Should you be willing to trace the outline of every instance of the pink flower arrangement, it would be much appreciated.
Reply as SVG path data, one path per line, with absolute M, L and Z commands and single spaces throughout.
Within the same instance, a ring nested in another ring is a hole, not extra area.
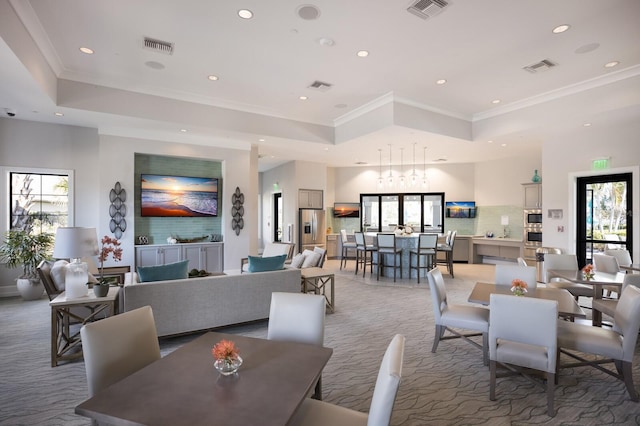
M 236 347 L 234 342 L 229 340 L 222 340 L 212 347 L 212 354 L 215 360 L 224 360 L 228 362 L 232 361 L 238 357 L 239 349 Z
M 588 264 L 584 266 L 582 270 L 584 277 L 584 279 L 589 280 L 593 279 L 594 275 L 593 265 L 592 264 Z
M 517 279 L 513 279 L 515 280 L 512 280 L 511 292 L 518 296 L 521 296 L 527 293 L 527 284 L 523 280 Z
M 115 262 L 119 262 L 122 258 L 122 249 L 120 246 L 120 242 L 118 239 L 109 237 L 105 235 L 101 241 L 102 247 L 99 253 L 98 259 L 100 263 L 100 275 L 99 284 L 105 284 L 104 275 L 104 261 L 108 259 L 111 254 Z

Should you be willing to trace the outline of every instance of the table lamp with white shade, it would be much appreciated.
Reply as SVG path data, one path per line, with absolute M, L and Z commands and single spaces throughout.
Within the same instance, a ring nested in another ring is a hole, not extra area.
M 56 232 L 53 257 L 60 259 L 70 259 L 70 263 L 67 266 L 65 278 L 65 294 L 68 299 L 76 298 L 88 295 L 88 268 L 87 263 L 83 262 L 81 258 L 98 255 L 99 251 L 96 230 L 95 228 L 72 227 L 59 227 Z

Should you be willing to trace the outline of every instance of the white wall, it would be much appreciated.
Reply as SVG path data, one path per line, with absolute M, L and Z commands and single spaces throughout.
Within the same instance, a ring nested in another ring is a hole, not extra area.
M 516 157 L 492 161 L 477 163 L 475 165 L 475 194 L 474 198 L 477 204 L 481 206 L 499 206 L 508 205 L 519 206 L 523 205 L 523 183 L 530 183 L 536 169 L 540 174 L 542 161 L 540 156 L 531 156 L 529 157 Z
M 608 174 L 622 172 L 633 172 L 633 238 L 635 245 L 632 257 L 636 263 L 640 257 L 640 196 L 640 144 L 637 139 L 640 134 L 640 122 L 627 122 L 613 128 L 599 128 L 596 123 L 590 127 L 581 127 L 572 134 L 555 134 L 544 141 L 542 159 L 543 205 L 545 218 L 543 222 L 543 246 L 560 248 L 570 253 L 575 253 L 576 238 L 575 233 L 575 181 L 577 177 L 598 174 Z M 591 170 L 592 160 L 603 157 L 611 157 L 611 169 L 595 173 Z M 547 209 L 563 209 L 563 219 L 551 220 L 546 218 Z M 564 226 L 565 232 L 558 232 L 557 226 Z

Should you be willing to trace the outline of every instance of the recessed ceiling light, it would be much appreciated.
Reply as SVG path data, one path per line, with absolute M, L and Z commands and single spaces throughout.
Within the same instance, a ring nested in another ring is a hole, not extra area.
M 184 128 L 180 129 L 180 132 L 186 133 L 188 130 Z
M 238 10 L 238 16 L 242 18 L 243 19 L 251 19 L 253 16 L 253 12 L 247 9 L 240 9 L 242 10 Z
M 560 25 L 554 28 L 552 31 L 554 34 L 558 34 L 562 33 L 566 31 L 570 28 L 570 25 L 564 24 L 562 25 Z
M 165 68 L 165 67 L 162 63 L 155 61 L 148 61 L 144 64 L 150 68 L 157 70 L 161 70 Z
M 436 84 L 441 85 L 445 84 L 448 81 L 445 79 L 440 79 L 436 81 Z
M 502 143 L 501 145 L 502 147 L 506 147 L 508 145 L 506 143 Z
M 318 40 L 318 43 L 323 46 L 331 47 L 335 45 L 335 41 L 332 39 L 327 37 L 323 37 Z
M 603 66 L 606 68 L 612 68 L 618 65 L 619 65 L 620 62 L 618 61 L 612 61 L 607 63 Z
M 82 53 L 91 55 L 92 54 L 95 52 L 91 49 L 87 47 L 80 47 L 79 49 Z
M 211 81 L 218 81 L 219 77 L 215 75 L 208 75 L 207 79 L 208 78 Z
M 308 97 L 306 96 L 299 96 L 299 99 L 302 100 L 308 100 Z
M 61 112 L 54 112 L 54 115 L 60 117 L 64 116 L 65 115 Z
M 495 141 L 491 140 L 486 141 L 490 144 L 491 144 Z
M 265 139 L 263 138 L 259 138 L 258 141 L 261 142 L 265 142 Z
M 494 99 L 493 101 L 492 99 L 492 104 L 498 104 L 502 101 L 499 99 Z
M 586 127 L 590 127 L 591 125 L 591 123 L 584 123 L 583 126 Z
M 369 54 L 369 52 L 365 50 L 361 50 L 357 52 L 357 56 L 363 58 L 368 56 Z

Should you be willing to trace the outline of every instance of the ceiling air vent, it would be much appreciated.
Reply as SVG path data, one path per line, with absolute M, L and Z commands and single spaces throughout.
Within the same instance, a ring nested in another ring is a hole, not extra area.
M 414 0 L 411 4 L 407 9 L 407 11 L 425 20 L 438 14 L 445 8 L 449 5 L 449 2 L 444 0 Z
M 317 90 L 321 91 L 325 91 L 329 90 L 332 86 L 331 84 L 320 81 L 315 81 L 309 85 L 308 88 Z
M 545 71 L 558 65 L 547 59 L 545 59 L 537 63 L 524 67 L 523 69 L 531 73 L 535 73 Z
M 174 47 L 174 43 L 159 40 L 148 37 L 144 37 L 144 48 L 158 52 L 170 55 L 173 53 Z

